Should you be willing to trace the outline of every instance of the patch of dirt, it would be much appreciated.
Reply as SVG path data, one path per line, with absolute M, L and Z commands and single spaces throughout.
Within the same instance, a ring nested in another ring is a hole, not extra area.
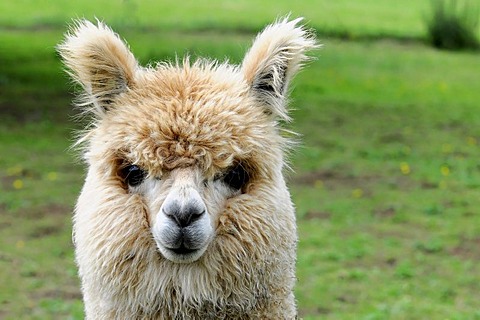
M 9 190 L 13 189 L 13 183 L 17 178 L 13 176 L 4 176 L 0 177 L 1 184 L 3 189 L 5 190 Z
M 52 203 L 44 206 L 20 210 L 22 211 L 18 214 L 30 219 L 39 220 L 43 219 L 44 223 L 35 227 L 35 228 L 28 233 L 28 237 L 33 238 L 40 238 L 61 233 L 65 227 L 65 221 L 64 217 L 70 216 L 71 212 L 72 211 L 70 207 L 64 205 Z M 51 218 L 53 215 L 54 219 Z M 46 218 L 50 217 L 50 219 Z
M 0 230 L 6 229 L 10 227 L 12 224 L 9 222 L 1 222 L 0 225 Z M 0 211 L 1 213 L 1 209 Z
M 338 175 L 335 171 L 331 171 L 325 170 L 327 171 L 316 171 L 300 175 L 294 176 L 293 176 L 291 180 L 294 184 L 303 185 L 314 185 L 316 181 L 324 181 L 333 179 Z
M 347 186 L 358 187 L 367 185 L 379 180 L 379 178 L 374 176 L 356 176 L 344 174 L 337 171 L 329 170 L 321 170 L 319 171 L 315 171 L 292 177 L 292 183 L 300 185 L 309 185 L 313 186 L 319 181 L 320 181 L 329 187 L 343 186 Z
M 373 269 L 371 268 L 389 269 L 396 267 L 398 263 L 398 258 L 391 256 L 387 256 L 382 253 L 378 253 L 373 256 L 368 258 L 364 258 L 352 259 L 351 261 L 347 261 L 344 266 L 349 269 L 360 268 L 366 271 Z
M 396 215 L 396 209 L 393 207 L 389 207 L 385 208 L 381 208 L 374 210 L 373 215 L 377 217 L 387 218 L 392 217 Z
M 470 217 L 472 217 L 476 215 L 477 214 L 471 211 L 467 211 L 463 213 L 463 216 L 467 218 Z
M 21 216 L 33 219 L 39 219 L 48 216 L 62 216 L 71 215 L 73 209 L 69 206 L 64 205 L 55 203 L 51 203 L 43 206 L 25 209 L 21 209 L 17 214 Z
M 391 177 L 389 181 L 388 180 L 388 185 L 393 189 L 404 191 L 410 191 L 414 188 L 416 187 L 417 183 L 412 179 L 408 176 L 402 176 Z
M 10 263 L 13 262 L 14 259 L 10 256 L 4 253 L 0 252 L 0 262 L 6 262 Z M 1 320 L 1 316 L 0 318 Z
M 69 206 L 55 203 L 51 203 L 42 206 L 22 208 L 14 211 L 9 211 L 6 206 L 0 206 L 0 214 L 7 214 L 17 221 L 21 222 L 22 220 L 43 221 L 28 231 L 27 236 L 30 238 L 39 238 L 56 234 L 63 232 L 67 218 L 71 216 L 72 212 L 72 208 Z M 7 221 L 0 222 L 0 230 L 10 227 L 13 223 L 7 220 Z
M 424 189 L 437 189 L 438 187 L 438 183 L 435 183 L 427 181 L 422 181 L 421 184 L 421 188 Z
M 362 189 L 364 197 L 370 195 L 370 191 L 380 186 L 383 188 L 388 188 L 394 190 L 405 190 L 409 191 L 416 187 L 417 183 L 409 177 L 401 175 L 395 176 L 365 175 L 357 175 L 349 174 L 347 169 L 345 172 L 338 170 L 320 170 L 306 173 L 300 175 L 292 176 L 291 181 L 295 185 L 317 186 L 319 182 L 327 188 L 332 190 L 345 188 L 352 189 Z
M 379 137 L 379 142 L 382 143 L 386 144 L 398 142 L 404 142 L 405 140 L 405 138 L 403 134 L 398 132 L 391 132 L 393 133 L 388 133 L 383 135 Z
M 450 250 L 450 254 L 466 260 L 480 260 L 480 237 L 470 239 L 462 238 L 459 245 L 455 247 Z
M 306 214 L 301 218 L 304 220 L 313 220 L 315 219 L 326 220 L 330 219 L 331 215 L 331 213 L 322 211 L 314 211 L 310 210 L 306 212 Z
M 349 304 L 356 304 L 358 300 L 359 299 L 352 294 L 343 294 L 345 295 L 340 295 L 335 298 L 338 301 L 342 303 Z
M 332 313 L 332 310 L 328 308 L 320 306 L 319 306 L 315 308 L 307 308 L 309 309 L 304 308 L 300 308 L 299 311 L 299 319 L 303 319 L 303 317 L 309 316 L 313 316 L 326 315 Z
M 60 225 L 53 225 L 43 226 L 37 227 L 31 231 L 28 235 L 31 238 L 40 238 L 51 235 L 58 234 L 62 232 L 64 228 L 63 223 Z
M 385 259 L 385 265 L 389 266 L 390 267 L 395 267 L 397 264 L 397 259 L 392 257 Z
M 31 296 L 33 300 L 49 299 L 70 300 L 80 300 L 82 299 L 82 295 L 79 289 L 75 287 L 68 287 L 61 289 L 45 290 L 34 292 L 32 292 Z

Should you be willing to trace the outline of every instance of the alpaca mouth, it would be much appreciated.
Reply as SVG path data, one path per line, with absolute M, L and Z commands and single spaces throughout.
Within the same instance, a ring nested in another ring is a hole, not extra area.
M 168 248 L 169 250 L 178 255 L 184 255 L 193 253 L 199 250 L 197 249 L 192 249 L 188 248 L 183 245 L 182 245 L 178 248 Z
M 183 243 L 180 247 L 176 248 L 170 248 L 163 246 L 159 246 L 160 253 L 167 259 L 173 262 L 178 263 L 189 263 L 193 262 L 197 260 L 202 256 L 206 249 L 206 247 L 195 249 L 187 248 Z
M 158 249 L 161 254 L 167 259 L 173 262 L 180 263 L 188 263 L 196 261 L 204 254 L 207 249 L 208 245 L 213 237 L 212 231 L 208 219 L 202 218 L 186 227 L 180 227 L 169 219 L 156 223 L 153 227 L 152 233 Z

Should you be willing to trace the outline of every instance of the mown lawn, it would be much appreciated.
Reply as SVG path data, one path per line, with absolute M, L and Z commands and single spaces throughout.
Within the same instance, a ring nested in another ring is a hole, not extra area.
M 83 170 L 69 147 L 73 139 L 71 131 L 79 127 L 68 117 L 74 113 L 69 106 L 72 89 L 52 48 L 60 41 L 67 20 L 75 16 L 104 16 L 119 27 L 142 63 L 181 55 L 186 52 L 239 62 L 255 31 L 280 13 L 303 14 L 317 30 L 348 32 L 361 40 L 341 41 L 331 37 L 320 38 L 325 47 L 314 55 L 318 58 L 296 78 L 292 98 L 293 129 L 302 134 L 302 142 L 291 159 L 295 173 L 289 173 L 292 192 L 297 211 L 300 237 L 297 292 L 300 314 L 304 319 L 480 319 L 480 215 L 479 211 L 480 173 L 479 159 L 480 127 L 478 77 L 480 62 L 477 53 L 453 53 L 433 50 L 416 41 L 397 41 L 397 36 L 418 39 L 422 33 L 420 19 L 423 8 L 421 2 L 366 1 L 361 5 L 344 1 L 319 1 L 317 7 L 267 1 L 257 8 L 253 2 L 223 2 L 208 8 L 198 2 L 189 1 L 181 8 L 167 2 L 163 4 L 108 1 L 100 11 L 94 2 L 76 5 L 66 1 L 56 1 L 56 6 L 45 3 L 41 10 L 26 10 L 30 2 L 0 2 L 0 319 L 81 319 L 83 314 L 72 251 L 70 214 L 81 185 Z M 392 38 L 373 41 L 362 38 L 379 35 Z M 161 12 L 162 19 L 151 9 L 146 4 Z

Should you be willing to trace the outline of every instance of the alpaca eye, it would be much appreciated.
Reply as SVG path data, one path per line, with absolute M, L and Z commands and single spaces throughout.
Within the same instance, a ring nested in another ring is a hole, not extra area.
M 145 177 L 145 172 L 136 165 L 130 165 L 126 167 L 122 170 L 122 171 L 125 182 L 129 185 L 133 187 L 138 185 L 141 184 Z
M 239 190 L 248 182 L 249 178 L 249 176 L 247 172 L 241 164 L 238 164 L 227 172 L 222 178 L 225 183 L 233 189 Z

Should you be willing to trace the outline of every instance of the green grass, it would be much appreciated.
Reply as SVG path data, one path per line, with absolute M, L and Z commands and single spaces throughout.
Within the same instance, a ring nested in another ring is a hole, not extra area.
M 480 138 L 479 93 L 476 69 L 480 70 L 478 55 L 471 53 L 450 53 L 433 50 L 419 43 L 405 43 L 392 40 L 372 41 L 344 41 L 324 39 L 325 47 L 315 54 L 319 59 L 311 64 L 295 79 L 293 95 L 293 129 L 301 133 L 303 142 L 292 159 L 295 172 L 290 175 L 290 185 L 297 210 L 300 240 L 299 246 L 297 297 L 301 316 L 306 319 L 480 319 L 479 305 L 480 213 L 480 168 L 478 164 Z M 28 10 L 30 2 L 0 2 L 0 182 L 0 319 L 81 319 L 83 315 L 71 244 L 71 212 L 82 183 L 82 168 L 68 148 L 72 141 L 71 130 L 79 127 L 69 119 L 71 87 L 52 48 L 61 40 L 65 22 L 73 15 L 88 16 L 105 13 L 118 25 L 124 23 L 129 3 L 109 2 L 100 10 L 88 3 L 76 7 L 66 1 L 50 7 L 48 1 L 38 10 Z M 287 2 L 266 2 L 256 11 L 250 2 L 225 2 L 212 9 L 187 1 L 184 7 L 150 3 L 162 16 L 142 5 L 137 7 L 134 24 L 142 30 L 125 28 L 122 33 L 142 63 L 182 55 L 186 52 L 239 62 L 251 40 L 250 30 L 255 30 L 281 11 L 304 12 L 314 27 L 327 26 L 340 32 L 347 30 L 361 38 L 366 35 L 419 36 L 421 9 L 419 2 L 409 1 L 404 6 L 392 1 L 365 1 L 363 6 L 346 1 L 318 2 L 324 10 L 309 10 L 301 5 L 289 9 Z M 238 8 L 222 17 L 218 12 L 229 6 Z M 399 15 L 398 24 L 389 14 Z M 178 22 L 180 31 L 173 28 Z
M 30 123 L 19 126 L 0 124 L 0 187 L 0 229 L 2 245 L 0 251 L 0 319 L 65 319 L 66 314 L 80 320 L 82 313 L 82 309 L 72 251 L 70 218 L 74 200 L 80 189 L 81 171 L 67 154 L 69 131 L 66 124 L 41 123 Z
M 305 16 L 312 26 L 323 32 L 331 32 L 349 37 L 378 36 L 422 37 L 424 32 L 421 17 L 428 9 L 428 2 L 411 0 L 402 1 L 386 0 L 381 1 L 369 0 L 358 2 L 346 0 L 329 1 L 325 0 L 312 2 L 306 1 L 293 3 L 289 0 L 269 1 L 257 1 L 249 0 L 243 1 L 227 0 L 204 1 L 186 0 L 179 6 L 177 1 L 169 0 L 164 1 L 104 0 L 100 5 L 94 1 L 84 1 L 76 3 L 67 0 L 45 1 L 27 0 L 22 2 L 3 1 L 0 5 L 0 25 L 9 28 L 34 28 L 64 27 L 69 19 L 83 17 L 91 19 L 95 17 L 107 20 L 110 24 L 125 28 L 127 26 L 143 27 L 148 29 L 157 28 L 161 30 L 188 30 L 213 29 L 221 31 L 232 30 L 241 30 L 246 31 L 257 30 L 277 17 L 290 13 L 294 16 Z
M 478 273 L 480 217 L 477 211 L 480 169 L 477 163 L 480 119 L 477 114 L 476 91 L 470 66 L 480 67 L 475 54 L 446 54 L 425 47 L 383 42 L 374 43 L 330 42 L 319 56 L 319 60 L 301 75 L 294 95 L 298 108 L 294 116 L 298 130 L 304 135 L 305 144 L 294 160 L 297 173 L 293 178 L 293 193 L 298 212 L 301 238 L 298 271 L 299 280 L 298 297 L 305 319 L 478 319 Z

